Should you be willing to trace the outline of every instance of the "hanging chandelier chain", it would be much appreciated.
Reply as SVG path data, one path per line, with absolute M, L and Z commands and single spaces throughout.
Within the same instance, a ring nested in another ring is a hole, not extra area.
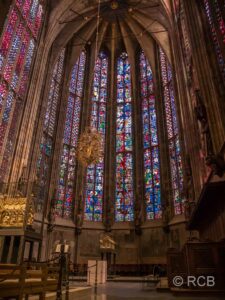
M 98 42 L 99 32 L 100 16 L 100 10 L 101 0 L 98 1 L 98 6 L 97 19 L 96 34 L 96 42 L 95 57 L 95 61 L 96 63 L 98 52 Z

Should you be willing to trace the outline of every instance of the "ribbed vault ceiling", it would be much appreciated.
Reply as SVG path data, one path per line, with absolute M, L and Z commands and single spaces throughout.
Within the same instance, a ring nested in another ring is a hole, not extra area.
M 101 0 L 99 25 L 98 48 L 106 48 L 110 50 L 114 46 L 117 53 L 123 49 L 130 53 L 140 46 L 144 50 L 152 65 L 154 65 L 154 49 L 153 40 L 155 40 L 164 50 L 170 60 L 169 34 L 170 28 L 168 8 L 163 0 L 119 0 L 115 1 L 109 0 Z M 49 25 L 46 37 L 46 47 L 54 44 L 53 55 L 57 56 L 60 49 L 66 45 L 71 40 L 78 56 L 83 47 L 87 44 L 95 48 L 98 8 L 98 0 L 62 0 L 60 1 L 52 0 L 51 5 L 50 25 Z

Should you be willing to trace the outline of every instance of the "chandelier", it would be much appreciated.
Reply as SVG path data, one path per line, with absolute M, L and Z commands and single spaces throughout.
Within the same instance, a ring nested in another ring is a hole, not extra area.
M 101 134 L 97 132 L 97 131 L 90 127 L 87 127 L 83 133 L 81 135 L 78 142 L 77 151 L 77 158 L 80 163 L 86 167 L 91 164 L 95 164 L 98 163 L 102 155 L 102 139 Z

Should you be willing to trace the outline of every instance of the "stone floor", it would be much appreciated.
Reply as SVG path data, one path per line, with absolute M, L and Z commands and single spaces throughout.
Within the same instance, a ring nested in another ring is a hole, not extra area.
M 147 288 L 143 289 L 142 283 L 136 283 L 114 282 L 108 282 L 107 284 L 99 286 L 97 292 L 96 296 L 93 289 L 92 297 L 85 297 L 78 300 L 129 300 L 127 299 L 136 300 L 143 300 L 147 299 L 152 300 L 175 300 L 173 299 L 180 300 L 204 300 L 206 299 L 213 300 L 224 299 L 220 297 L 215 297 L 212 295 L 208 297 L 205 296 L 201 297 L 195 297 L 191 296 L 187 297 L 181 297 L 183 296 L 176 297 L 169 293 L 158 293 L 152 288 Z

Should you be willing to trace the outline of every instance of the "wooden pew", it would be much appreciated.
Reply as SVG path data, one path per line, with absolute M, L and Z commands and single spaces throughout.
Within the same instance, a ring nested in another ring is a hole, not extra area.
M 15 297 L 22 300 L 25 295 L 26 299 L 29 295 L 33 295 L 35 294 L 39 295 L 40 299 L 45 299 L 46 292 L 53 291 L 57 291 L 58 277 L 58 272 L 59 268 L 51 267 L 46 264 L 38 263 L 34 263 L 30 264 L 17 265 L 7 264 L 0 264 L 0 297 L 5 298 L 11 297 Z

